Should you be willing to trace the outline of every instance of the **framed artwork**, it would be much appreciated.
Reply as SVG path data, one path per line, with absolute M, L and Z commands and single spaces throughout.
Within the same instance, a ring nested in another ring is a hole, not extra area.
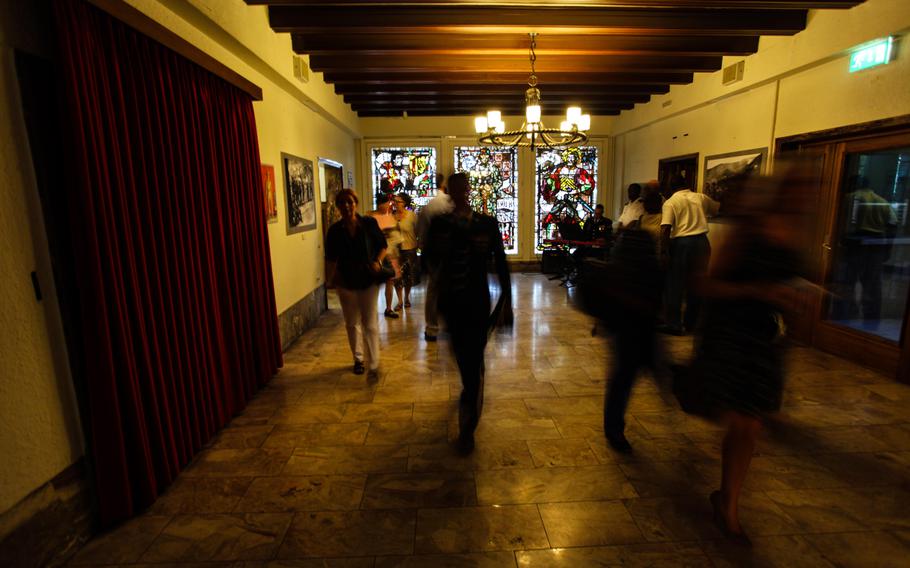
M 658 166 L 658 180 L 661 192 L 665 198 L 671 196 L 670 184 L 671 180 L 677 175 L 682 176 L 685 180 L 689 182 L 689 187 L 693 192 L 697 190 L 698 164 L 699 153 L 695 153 L 686 155 L 660 159 Z
M 276 222 L 278 218 L 275 176 L 274 166 L 265 164 L 261 164 L 261 169 L 263 188 L 265 211 L 266 219 L 268 223 Z
M 287 233 L 292 234 L 315 229 L 317 225 L 313 165 L 312 161 L 285 153 L 281 153 L 287 202 Z
M 720 203 L 723 212 L 725 200 L 735 188 L 735 184 L 741 183 L 743 177 L 754 175 L 760 175 L 764 170 L 768 154 L 768 147 L 728 153 L 705 157 L 704 179 L 703 192 Z

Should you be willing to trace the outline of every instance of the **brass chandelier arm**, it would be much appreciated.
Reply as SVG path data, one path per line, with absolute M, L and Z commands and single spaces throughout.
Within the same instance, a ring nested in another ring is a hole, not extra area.
M 588 136 L 583 132 L 575 130 L 568 131 L 552 128 L 542 128 L 534 131 L 520 130 L 505 131 L 501 133 L 489 132 L 479 138 L 478 142 L 482 145 L 489 146 L 502 146 L 533 147 L 542 146 L 549 148 L 562 148 L 580 145 L 588 142 Z M 532 135 L 529 139 L 528 134 Z

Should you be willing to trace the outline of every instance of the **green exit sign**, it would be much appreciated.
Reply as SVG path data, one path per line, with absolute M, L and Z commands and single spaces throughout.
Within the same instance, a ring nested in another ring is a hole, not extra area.
M 855 72 L 886 64 L 890 62 L 892 53 L 893 43 L 893 37 L 888 37 L 867 44 L 851 53 L 849 72 Z

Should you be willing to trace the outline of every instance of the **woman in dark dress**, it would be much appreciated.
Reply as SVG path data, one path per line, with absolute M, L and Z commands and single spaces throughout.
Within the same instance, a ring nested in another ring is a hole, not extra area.
M 750 544 L 738 519 L 738 502 L 764 416 L 780 409 L 783 389 L 783 315 L 797 305 L 800 293 L 792 286 L 801 272 L 801 248 L 804 224 L 794 203 L 785 209 L 777 198 L 780 194 L 777 190 L 765 192 L 762 206 L 753 205 L 730 232 L 732 236 L 719 247 L 712 270 L 699 287 L 708 303 L 694 367 L 696 377 L 700 378 L 707 407 L 724 421 L 727 428 L 722 447 L 722 486 L 711 497 L 715 520 L 728 537 L 744 545 Z

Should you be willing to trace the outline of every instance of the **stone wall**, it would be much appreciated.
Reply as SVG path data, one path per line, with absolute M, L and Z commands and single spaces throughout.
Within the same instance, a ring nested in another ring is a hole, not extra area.
M 321 285 L 278 316 L 282 350 L 284 351 L 306 331 L 315 325 L 320 315 L 326 311 L 327 303 L 325 286 Z

